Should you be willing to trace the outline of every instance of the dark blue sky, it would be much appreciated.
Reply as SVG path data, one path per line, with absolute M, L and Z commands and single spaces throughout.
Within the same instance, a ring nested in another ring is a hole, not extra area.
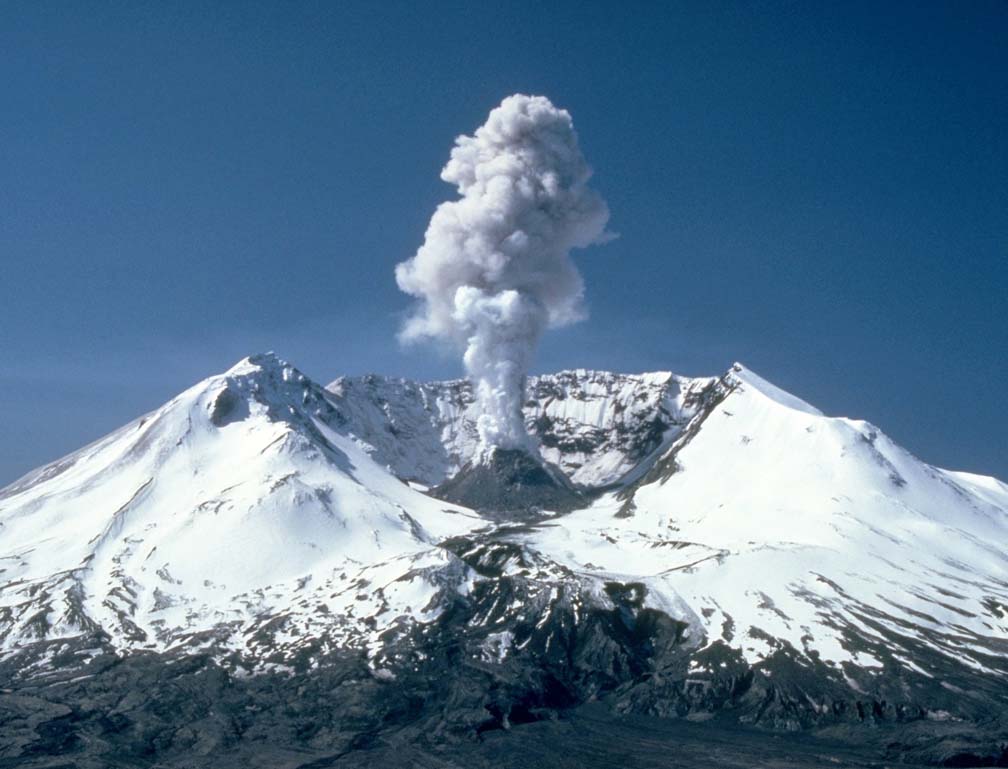
M 578 367 L 718 374 L 736 360 L 830 413 L 869 419 L 928 462 L 1008 477 L 1008 4 L 971 3 L 292 3 L 258 4 L 29 3 L 5 5 L 0 40 L 0 484 L 103 434 L 250 352 L 273 348 L 319 380 L 368 371 L 417 377 L 457 376 L 460 365 L 427 349 L 400 351 L 393 336 L 408 303 L 394 286 L 393 266 L 416 251 L 433 208 L 453 191 L 437 177 L 456 134 L 473 130 L 506 94 L 542 93 L 571 111 L 620 239 L 576 255 L 587 284 L 591 320 L 546 337 L 536 369 Z

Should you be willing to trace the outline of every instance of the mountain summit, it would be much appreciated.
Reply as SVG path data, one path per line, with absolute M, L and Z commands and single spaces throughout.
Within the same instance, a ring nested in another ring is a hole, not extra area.
M 282 761 L 236 726 L 265 711 L 280 734 L 302 735 L 308 718 L 315 742 L 288 737 L 290 749 L 321 757 L 382 734 L 408 740 L 480 734 L 526 721 L 547 721 L 593 700 L 615 712 L 699 718 L 788 729 L 870 723 L 908 729 L 898 738 L 921 749 L 919 723 L 950 734 L 936 761 L 961 749 L 978 760 L 1001 760 L 985 748 L 1006 726 L 993 716 L 1008 710 L 1008 487 L 996 479 L 943 470 L 920 461 L 865 421 L 829 417 L 737 364 L 719 377 L 568 371 L 529 379 L 524 407 L 525 427 L 539 444 L 542 458 L 503 450 L 478 463 L 477 406 L 465 381 L 422 383 L 378 377 L 340 378 L 324 389 L 275 355 L 249 357 L 114 433 L 0 490 L 0 674 L 7 689 L 30 693 L 16 703 L 24 750 L 46 753 L 46 735 L 67 732 L 80 754 L 187 756 L 186 734 Z M 177 682 L 142 702 L 124 698 L 126 690 L 170 675 Z M 118 719 L 73 704 L 121 699 Z M 231 727 L 206 733 L 206 720 L 233 707 Z M 209 699 L 195 693 L 211 679 L 220 692 Z M 305 716 L 284 691 L 299 691 Z

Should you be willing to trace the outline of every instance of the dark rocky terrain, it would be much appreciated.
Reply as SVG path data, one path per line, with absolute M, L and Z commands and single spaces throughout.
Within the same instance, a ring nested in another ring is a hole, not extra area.
M 965 692 L 950 681 L 929 689 L 926 680 L 884 680 L 874 696 L 866 696 L 825 666 L 810 668 L 808 659 L 785 648 L 759 666 L 749 666 L 732 648 L 716 644 L 697 654 L 683 623 L 644 606 L 642 584 L 606 584 L 613 609 L 604 612 L 585 603 L 581 580 L 508 541 L 506 528 L 500 540 L 457 538 L 444 543 L 484 577 L 470 596 L 453 600 L 436 622 L 389 632 L 381 655 L 370 661 L 359 651 L 321 655 L 309 645 L 281 671 L 248 671 L 251 662 L 223 650 L 115 653 L 101 632 L 69 642 L 38 642 L 0 664 L 0 767 L 170 768 L 477 767 L 781 767 L 1008 766 L 1008 731 L 1004 691 Z M 688 665 L 699 658 L 714 675 L 691 673 Z M 521 652 L 503 656 L 504 638 Z
M 105 769 L 158 767 L 184 769 L 245 767 L 315 769 L 326 767 L 583 767 L 799 767 L 1008 766 L 1008 724 L 996 716 L 977 724 L 896 713 L 878 702 L 855 701 L 802 730 L 774 728 L 773 718 L 740 724 L 739 715 L 756 716 L 762 710 L 793 710 L 797 704 L 756 676 L 721 682 L 729 699 L 722 711 L 688 710 L 689 695 L 680 697 L 686 716 L 658 717 L 625 711 L 639 683 L 600 691 L 595 702 L 579 703 L 565 684 L 539 669 L 492 675 L 478 665 L 461 662 L 462 649 L 444 651 L 455 663 L 390 680 L 376 676 L 359 657 L 331 658 L 317 670 L 242 676 L 206 655 L 99 655 L 80 671 L 70 667 L 28 680 L 12 680 L 9 668 L 0 698 L 0 767 Z
M 496 449 L 485 461 L 466 464 L 456 475 L 431 490 L 431 494 L 447 501 L 465 505 L 489 517 L 501 520 L 513 519 L 517 515 L 544 510 L 566 512 L 586 505 L 592 496 L 575 488 L 557 468 L 552 468 L 525 451 Z

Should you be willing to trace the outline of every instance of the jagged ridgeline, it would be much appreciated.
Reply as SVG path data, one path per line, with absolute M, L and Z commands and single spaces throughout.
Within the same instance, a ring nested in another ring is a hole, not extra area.
M 765 763 L 758 730 L 827 730 L 794 746 L 795 766 L 911 761 L 965 765 L 1003 761 L 1008 675 L 1008 488 L 995 479 L 929 467 L 865 422 L 829 417 L 737 365 L 718 378 L 574 371 L 528 379 L 523 416 L 541 454 L 504 451 L 479 464 L 478 408 L 466 382 L 417 383 L 380 377 L 342 378 L 323 388 L 274 355 L 263 354 L 194 386 L 159 409 L 0 491 L 0 759 L 16 766 L 331 766 L 464 761 L 467 766 L 529 765 L 537 741 L 558 760 L 585 743 L 577 724 L 587 725 L 597 752 L 646 728 L 652 738 L 633 740 L 641 764 L 710 735 L 745 746 L 751 764 Z

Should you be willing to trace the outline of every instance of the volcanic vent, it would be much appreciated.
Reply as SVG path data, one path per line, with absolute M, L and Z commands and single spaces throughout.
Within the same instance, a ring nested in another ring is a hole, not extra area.
M 523 449 L 494 449 L 464 467 L 449 480 L 432 490 L 433 495 L 448 501 L 464 505 L 486 514 L 498 514 L 532 513 L 542 510 L 565 512 L 584 505 L 587 497 L 570 483 L 558 468 L 550 466 L 540 458 Z

